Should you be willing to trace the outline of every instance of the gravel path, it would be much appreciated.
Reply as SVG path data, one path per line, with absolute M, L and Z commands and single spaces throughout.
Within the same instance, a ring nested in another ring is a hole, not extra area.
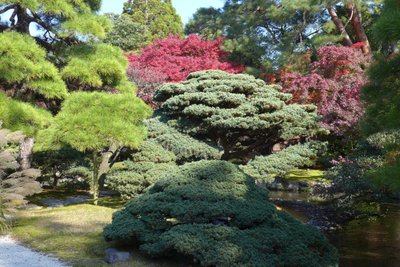
M 9 236 L 0 236 L 0 267 L 69 267 L 56 259 L 39 253 L 34 251 L 19 244 Z

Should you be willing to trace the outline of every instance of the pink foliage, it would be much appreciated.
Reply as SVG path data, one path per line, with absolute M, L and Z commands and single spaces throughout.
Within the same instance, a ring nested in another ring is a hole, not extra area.
M 153 96 L 158 87 L 167 81 L 167 75 L 163 73 L 159 72 L 154 69 L 145 67 L 141 67 L 138 62 L 131 62 L 129 66 L 127 71 L 128 79 L 132 81 L 136 84 L 137 88 L 137 95 L 154 109 L 158 107 L 158 103 L 153 101 Z
M 221 47 L 223 40 L 222 38 L 212 41 L 207 41 L 196 35 L 190 35 L 186 38 L 182 39 L 177 36 L 170 36 L 166 39 L 156 40 L 154 44 L 143 49 L 141 55 L 129 55 L 130 64 L 138 63 L 141 68 L 147 68 L 166 75 L 168 82 L 178 82 L 183 80 L 191 73 L 197 71 L 211 69 L 217 69 L 226 71 L 232 73 L 239 73 L 244 70 L 244 66 L 227 61 L 229 54 L 223 51 Z
M 360 92 L 361 88 L 367 81 L 367 76 L 364 69 L 371 59 L 362 53 L 358 48 L 346 47 L 327 46 L 318 49 L 318 61 L 314 62 L 310 64 L 310 71 L 306 74 L 302 75 L 298 73 L 286 73 L 282 78 L 281 83 L 285 92 L 289 92 L 293 94 L 293 102 L 304 104 L 314 104 L 318 107 L 318 111 L 322 118 L 321 126 L 331 131 L 337 135 L 342 135 L 353 128 L 359 121 L 364 111 L 363 106 L 360 100 Z

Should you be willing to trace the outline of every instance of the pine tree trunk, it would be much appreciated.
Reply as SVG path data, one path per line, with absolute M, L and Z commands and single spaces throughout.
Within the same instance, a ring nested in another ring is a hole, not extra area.
M 105 177 L 108 172 L 109 172 L 111 167 L 110 162 L 111 157 L 115 154 L 118 149 L 118 146 L 115 144 L 111 144 L 108 150 L 107 151 L 102 153 L 102 157 L 101 162 L 99 167 L 99 171 L 98 176 L 99 174 L 99 185 L 100 189 L 104 189 Z
M 99 171 L 98 156 L 96 151 L 94 151 L 93 154 L 93 176 L 92 181 L 91 190 L 93 194 L 94 205 L 97 205 L 98 203 L 99 189 Z
M 350 36 L 348 34 L 342 21 L 338 16 L 335 10 L 332 6 L 328 6 L 328 8 L 327 8 L 332 20 L 334 23 L 337 29 L 343 37 L 343 45 L 349 47 L 353 45 L 353 41 L 352 43 Z
M 19 157 L 19 161 L 21 170 L 25 170 L 31 168 L 32 154 L 33 147 L 34 143 L 34 138 L 32 137 L 27 137 L 22 140 L 20 144 Z
M 370 44 L 367 36 L 365 32 L 364 28 L 362 24 L 362 18 L 360 13 L 355 3 L 352 1 L 345 5 L 351 19 L 351 23 L 355 33 L 357 41 L 363 43 L 364 45 L 362 48 L 363 53 L 366 54 L 370 54 L 371 52 Z

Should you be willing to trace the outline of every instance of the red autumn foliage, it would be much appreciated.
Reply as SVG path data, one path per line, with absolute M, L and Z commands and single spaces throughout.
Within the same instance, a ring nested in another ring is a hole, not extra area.
M 331 131 L 336 135 L 344 135 L 348 130 L 352 130 L 359 121 L 364 111 L 360 98 L 360 91 L 362 86 L 366 84 L 367 80 L 367 76 L 365 72 L 365 67 L 370 61 L 370 57 L 363 54 L 357 45 L 354 47 L 346 47 L 326 46 L 317 50 L 318 60 L 314 62 L 310 63 L 309 70 L 306 74 L 301 74 L 293 72 L 284 73 L 281 79 L 281 84 L 284 92 L 289 92 L 293 94 L 292 102 L 304 104 L 314 104 L 318 107 L 318 111 L 322 118 L 321 126 Z
M 143 49 L 141 54 L 128 56 L 130 63 L 138 63 L 140 67 L 148 68 L 160 73 L 167 75 L 167 82 L 178 82 L 183 80 L 191 73 L 197 71 L 211 69 L 217 69 L 226 71 L 232 73 L 241 73 L 244 69 L 243 65 L 233 63 L 228 60 L 229 54 L 223 51 L 221 47 L 223 40 L 222 38 L 212 41 L 205 40 L 198 36 L 193 34 L 182 40 L 179 36 L 170 36 L 165 39 L 156 40 L 154 44 L 150 45 Z
M 158 86 L 165 82 L 178 82 L 184 80 L 190 73 L 203 70 L 214 69 L 223 70 L 232 73 L 238 73 L 243 72 L 245 66 L 228 61 L 229 55 L 220 48 L 224 40 L 222 38 L 212 41 L 205 40 L 196 35 L 190 35 L 185 40 L 177 36 L 170 36 L 165 39 L 156 40 L 154 44 L 148 46 L 142 50 L 141 54 L 137 55 L 134 54 L 128 55 L 129 63 L 128 75 L 131 81 L 135 82 L 138 87 L 138 96 L 142 98 L 154 108 L 158 105 L 151 100 Z

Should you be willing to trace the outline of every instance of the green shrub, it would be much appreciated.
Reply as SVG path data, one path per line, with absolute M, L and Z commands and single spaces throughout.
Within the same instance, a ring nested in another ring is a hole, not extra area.
M 291 146 L 276 153 L 266 156 L 258 156 L 253 160 L 250 161 L 247 165 L 241 166 L 242 170 L 249 175 L 260 181 L 268 182 L 272 182 L 276 175 L 283 176 L 288 172 L 298 167 L 312 166 L 314 165 L 319 153 L 322 149 L 323 144 L 316 142 L 310 142 L 305 144 L 300 144 Z
M 257 186 L 252 178 L 241 172 L 237 166 L 224 161 L 199 161 L 181 166 L 177 172 L 170 172 L 152 186 L 142 195 L 129 201 L 124 209 L 114 214 L 112 223 L 104 228 L 105 239 L 127 242 L 133 244 L 139 241 L 141 250 L 152 256 L 169 255 L 175 253 L 191 256 L 203 266 L 337 266 L 338 259 L 336 250 L 321 233 L 311 226 L 302 224 L 285 212 L 278 211 L 268 199 L 267 191 Z
M 350 205 L 354 204 L 357 198 L 375 192 L 396 192 L 400 191 L 400 164 L 399 160 L 400 150 L 400 131 L 392 130 L 375 133 L 358 144 L 357 148 L 348 158 L 340 158 L 331 162 L 335 165 L 327 172 L 327 178 L 332 180 L 332 186 L 328 188 L 321 188 L 316 190 L 315 193 L 322 194 L 329 198 L 336 198 L 340 205 Z
M 120 193 L 123 198 L 131 198 L 143 193 L 145 189 L 155 183 L 162 174 L 173 171 L 178 167 L 175 163 L 176 158 L 174 154 L 164 149 L 159 145 L 147 139 L 140 147 L 138 151 L 132 155 L 132 161 L 125 161 L 114 166 L 111 172 L 107 177 L 107 184 L 109 188 Z

